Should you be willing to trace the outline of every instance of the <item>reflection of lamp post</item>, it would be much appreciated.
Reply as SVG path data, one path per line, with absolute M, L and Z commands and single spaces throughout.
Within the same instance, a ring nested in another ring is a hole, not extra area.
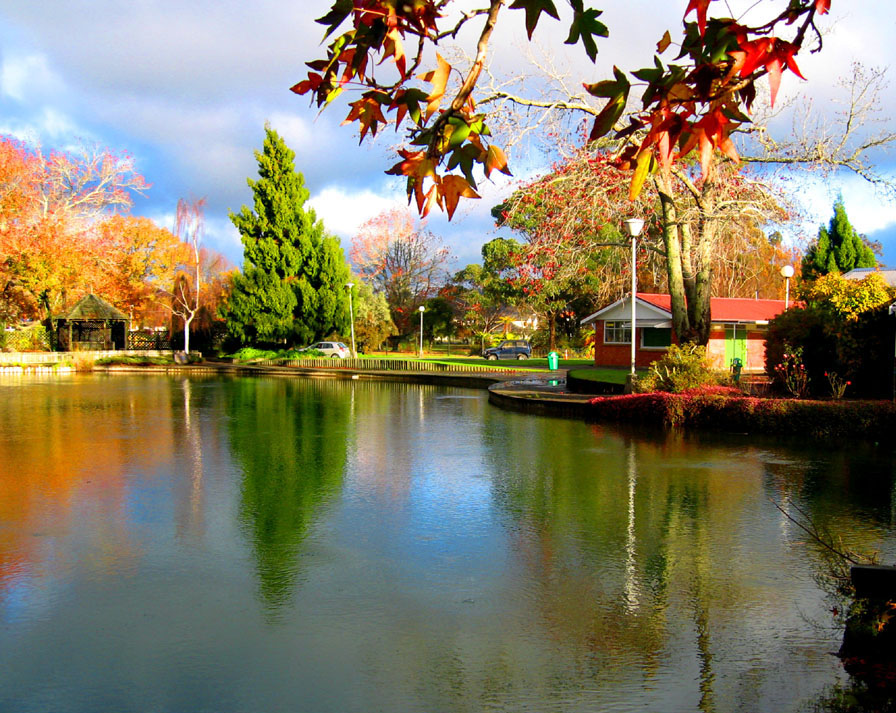
M 351 342 L 352 348 L 352 358 L 357 358 L 354 326 L 353 319 L 353 298 L 352 291 L 355 283 L 350 282 L 345 285 L 349 291 L 350 305 Z
M 626 230 L 632 241 L 631 250 L 631 281 L 632 285 L 631 294 L 631 375 L 635 376 L 636 358 L 636 292 L 637 288 L 636 265 L 636 240 L 643 228 L 644 224 L 644 219 L 632 218 L 625 221 Z
M 419 347 L 419 356 L 422 360 L 423 356 L 423 314 L 425 310 L 425 306 L 421 304 L 419 308 L 420 318 L 420 324 Z
M 785 278 L 785 311 L 789 306 L 789 287 L 790 279 L 794 274 L 794 268 L 790 265 L 786 265 L 781 268 L 780 272 L 781 276 Z

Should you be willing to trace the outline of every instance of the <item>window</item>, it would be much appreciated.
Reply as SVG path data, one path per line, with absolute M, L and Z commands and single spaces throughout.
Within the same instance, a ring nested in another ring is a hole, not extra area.
M 641 347 L 648 349 L 667 349 L 671 344 L 671 328 L 646 328 L 641 331 L 642 342 Z
M 604 324 L 604 344 L 631 344 L 631 321 L 606 321 Z

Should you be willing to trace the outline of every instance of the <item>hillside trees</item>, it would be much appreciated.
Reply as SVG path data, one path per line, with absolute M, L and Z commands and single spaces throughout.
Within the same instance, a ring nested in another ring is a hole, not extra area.
M 240 233 L 244 249 L 243 273 L 234 277 L 231 295 L 223 312 L 231 335 L 243 343 L 283 343 L 293 345 L 317 340 L 348 326 L 348 297 L 345 286 L 349 279 L 349 270 L 337 238 L 327 234 L 312 209 L 303 207 L 309 196 L 302 174 L 295 171 L 294 153 L 273 129 L 266 125 L 263 150 L 254 152 L 258 163 L 259 180 L 247 180 L 254 196 L 254 210 L 244 205 L 239 213 L 231 213 L 231 220 Z
M 413 331 L 418 308 L 437 293 L 444 279 L 444 272 L 449 256 L 439 237 L 427 230 L 405 210 L 393 209 L 374 217 L 363 224 L 352 241 L 351 258 L 360 276 L 370 284 L 375 291 L 385 295 L 395 325 L 400 335 L 406 335 Z

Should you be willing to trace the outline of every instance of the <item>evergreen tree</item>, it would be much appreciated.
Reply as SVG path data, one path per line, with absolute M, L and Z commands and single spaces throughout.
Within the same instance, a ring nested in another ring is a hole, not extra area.
M 255 152 L 259 170 L 259 181 L 247 180 L 254 195 L 254 212 L 244 205 L 238 215 L 231 212 L 230 218 L 240 234 L 244 249 L 243 273 L 235 277 L 228 305 L 223 311 L 230 334 L 243 343 L 285 343 L 291 345 L 310 342 L 344 330 L 348 325 L 348 298 L 345 286 L 349 278 L 349 269 L 337 238 L 327 235 L 313 210 L 302 208 L 309 197 L 302 174 L 294 171 L 294 154 L 276 132 L 266 125 L 263 152 Z
M 850 223 L 841 197 L 834 203 L 834 213 L 827 227 L 820 226 L 818 238 L 808 249 L 802 265 L 802 276 L 807 279 L 812 279 L 834 272 L 844 273 L 854 268 L 874 267 L 878 264 L 874 253 L 862 236 L 858 234 Z

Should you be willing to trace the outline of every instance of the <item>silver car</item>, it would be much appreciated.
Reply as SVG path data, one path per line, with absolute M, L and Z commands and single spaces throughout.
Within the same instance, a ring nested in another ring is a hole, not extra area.
M 326 356 L 332 358 L 338 358 L 342 359 L 350 357 L 351 353 L 348 347 L 344 344 L 340 342 L 323 341 L 313 344 L 308 347 L 304 348 L 298 351 L 307 351 L 314 350 L 322 352 Z

